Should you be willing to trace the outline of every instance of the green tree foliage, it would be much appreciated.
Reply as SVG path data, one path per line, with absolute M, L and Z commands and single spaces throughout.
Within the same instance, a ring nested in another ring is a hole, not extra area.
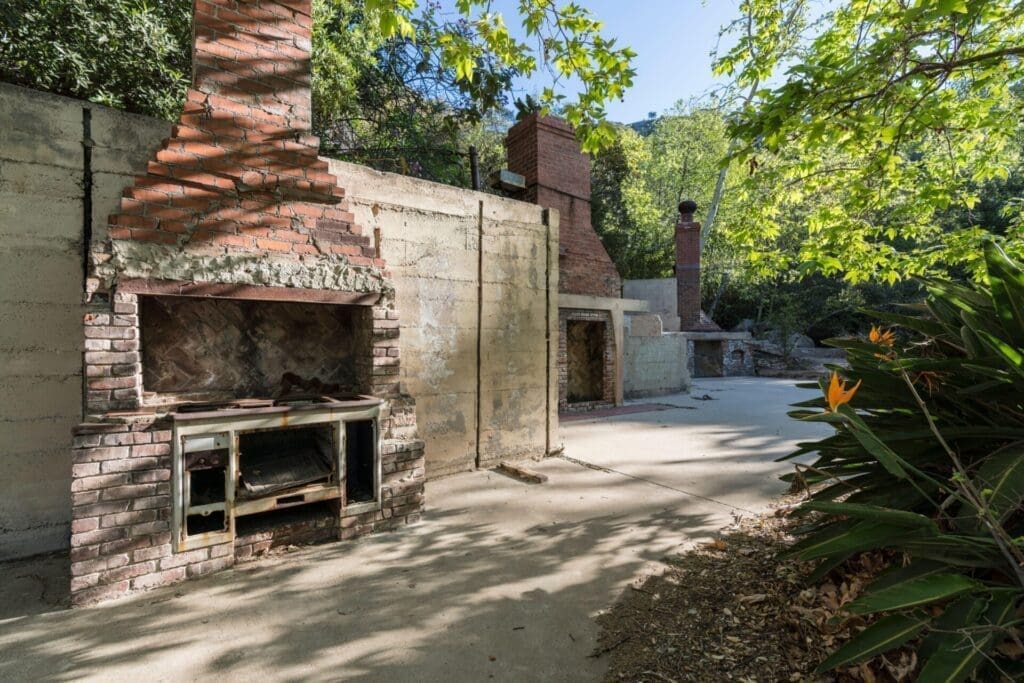
M 616 126 L 613 142 L 594 157 L 592 179 L 593 223 L 624 278 L 639 278 L 671 277 L 674 261 L 674 227 L 678 218 L 677 206 L 681 199 L 694 199 L 703 210 L 710 205 L 720 165 L 728 147 L 725 118 L 716 109 L 694 107 L 681 102 L 663 116 L 646 125 L 647 135 L 642 136 L 630 127 Z M 725 257 L 720 240 L 709 240 L 707 258 Z M 723 204 L 727 217 L 732 210 L 729 195 Z
M 761 256 L 764 271 L 794 260 L 799 271 L 839 274 L 852 281 L 874 280 L 893 282 L 910 275 L 958 268 L 983 274 L 981 242 L 994 236 L 1012 253 L 1024 250 L 1019 221 L 1000 226 L 975 209 L 990 183 L 1008 179 L 1018 162 L 1023 106 L 1013 91 L 1024 75 L 1024 2 L 1001 0 L 847 0 L 836 5 L 805 0 L 745 0 L 740 4 L 744 18 L 732 26 L 736 45 L 717 61 L 717 73 L 733 76 L 739 84 L 783 83 L 770 88 L 761 87 L 733 123 L 730 134 L 740 142 L 734 158 L 747 169 L 746 195 L 770 200 L 746 202 L 746 216 L 733 224 L 733 243 Z M 781 58 L 769 48 L 778 44 L 787 16 L 808 28 L 794 58 Z M 777 242 L 790 215 L 804 211 L 795 258 L 782 253 Z
M 168 119 L 176 118 L 191 74 L 191 2 L 187 0 L 4 0 L 0 5 L 0 80 L 83 99 L 121 109 Z
M 499 105 L 512 73 L 530 75 L 543 68 L 552 74 L 553 85 L 543 92 L 542 105 L 555 106 L 575 125 L 587 150 L 595 150 L 610 139 L 611 125 L 605 121 L 605 103 L 622 97 L 635 75 L 630 62 L 635 53 L 602 36 L 603 24 L 574 2 L 560 7 L 551 0 L 523 0 L 517 14 L 529 41 L 537 41 L 539 48 L 513 38 L 501 13 L 493 12 L 486 0 L 457 0 L 458 21 L 437 21 L 439 3 L 413 0 L 314 0 L 314 91 L 322 130 L 329 131 L 341 120 L 352 130 L 358 128 L 351 102 L 362 99 L 361 116 L 371 118 L 383 103 L 388 112 L 365 125 L 402 130 L 415 118 L 455 110 L 479 115 Z M 175 117 L 189 79 L 191 0 L 8 0 L 0 5 L 0 79 L 168 119 Z M 424 146 L 432 141 L 421 129 L 405 139 L 397 135 L 391 147 Z M 571 79 L 583 86 L 575 100 L 567 100 L 558 90 L 558 83 Z
M 837 340 L 835 345 L 847 350 L 850 368 L 842 371 L 859 389 L 851 393 L 835 378 L 825 397 L 802 403 L 794 418 L 832 423 L 836 433 L 824 440 L 803 444 L 791 457 L 817 454 L 811 466 L 799 465 L 789 480 L 817 486 L 802 511 L 813 514 L 788 555 L 819 562 L 816 578 L 859 552 L 883 549 L 892 564 L 859 599 L 845 606 L 850 615 L 888 613 L 823 663 L 824 670 L 855 663 L 923 635 L 918 648 L 921 681 L 998 680 L 1018 676 L 1021 666 L 995 650 L 1019 622 L 1017 610 L 1024 596 L 1024 270 L 991 242 L 983 250 L 987 284 L 964 286 L 937 279 L 925 279 L 928 301 L 901 314 L 879 313 L 878 317 L 901 328 L 898 335 L 875 329 L 869 338 Z
M 480 56 L 487 51 L 507 67 L 525 75 L 531 75 L 543 69 L 552 76 L 553 85 L 544 89 L 540 100 L 543 107 L 557 106 L 561 115 L 574 126 L 585 151 L 593 152 L 610 143 L 613 137 L 613 127 L 606 119 L 606 102 L 622 98 L 632 82 L 636 72 L 630 63 L 636 54 L 631 48 L 618 46 L 615 40 L 603 36 L 604 25 L 585 8 L 573 1 L 560 6 L 553 0 L 521 0 L 518 4 L 518 16 L 527 41 L 536 42 L 538 48 L 513 37 L 502 13 L 493 11 L 491 0 L 456 0 L 455 5 L 465 20 L 471 38 L 456 30 L 437 37 L 442 63 L 454 69 L 460 79 L 471 81 Z M 366 0 L 367 11 L 377 18 L 383 35 L 413 37 L 416 33 L 413 16 L 420 3 L 416 0 Z M 574 100 L 558 92 L 558 84 L 574 79 L 581 87 Z
M 459 79 L 454 68 L 445 65 L 436 46 L 443 34 L 456 33 L 472 41 L 472 29 L 464 20 L 450 24 L 437 21 L 436 8 L 430 5 L 412 21 L 417 40 L 397 36 L 385 40 L 374 21 L 369 21 L 361 3 L 348 0 L 317 0 L 313 46 L 314 124 L 325 154 L 363 163 L 379 169 L 423 177 L 454 185 L 469 185 L 468 155 L 469 131 L 482 132 L 484 117 L 492 118 L 504 110 L 514 71 L 501 65 L 488 51 L 479 53 L 472 80 Z

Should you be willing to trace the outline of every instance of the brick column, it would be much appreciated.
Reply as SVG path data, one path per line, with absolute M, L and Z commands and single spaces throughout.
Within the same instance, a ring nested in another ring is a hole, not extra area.
M 677 302 L 681 330 L 688 331 L 705 329 L 701 319 L 701 299 L 700 280 L 701 258 L 701 223 L 694 221 L 694 214 L 697 208 L 696 202 L 688 200 L 680 203 L 679 207 L 680 215 L 675 231 L 676 257 L 675 274 L 677 286 Z

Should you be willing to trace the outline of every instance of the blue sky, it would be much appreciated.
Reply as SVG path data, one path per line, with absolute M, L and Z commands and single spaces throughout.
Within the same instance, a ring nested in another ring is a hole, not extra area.
M 621 122 L 631 122 L 645 118 L 649 112 L 661 113 L 679 100 L 701 97 L 717 84 L 711 72 L 711 52 L 717 44 L 719 29 L 738 16 L 738 0 L 578 0 L 604 22 L 606 37 L 617 37 L 620 45 L 630 45 L 638 54 L 634 62 L 638 72 L 633 89 L 627 95 L 624 102 L 613 102 L 608 105 L 609 118 Z M 523 79 L 518 83 L 519 95 L 535 93 L 550 82 L 549 75 L 541 73 L 530 81 Z M 492 7 L 502 12 L 510 26 L 519 27 L 515 10 L 517 0 L 497 0 Z

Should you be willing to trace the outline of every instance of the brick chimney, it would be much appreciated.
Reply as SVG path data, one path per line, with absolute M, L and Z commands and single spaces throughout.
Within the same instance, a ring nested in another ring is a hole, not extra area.
M 194 40 L 193 81 L 179 121 L 146 169 L 124 193 L 119 211 L 110 218 L 108 236 L 111 242 L 144 242 L 212 253 L 250 252 L 287 257 L 307 255 L 339 255 L 354 265 L 383 267 L 368 237 L 362 236 L 344 202 L 344 192 L 319 156 L 319 139 L 310 134 L 311 0 L 194 0 Z
M 677 289 L 677 303 L 681 331 L 716 331 L 720 329 L 701 311 L 701 223 L 694 221 L 694 213 L 697 209 L 697 204 L 690 199 L 679 203 L 680 216 L 675 229 L 676 258 L 675 273 Z
M 509 170 L 524 176 L 527 188 L 517 198 L 559 211 L 560 244 L 559 249 L 559 292 L 618 298 L 621 294 L 621 277 L 591 224 L 591 169 L 589 156 L 583 153 L 569 123 L 555 117 L 533 113 L 525 117 L 508 131 L 506 146 Z

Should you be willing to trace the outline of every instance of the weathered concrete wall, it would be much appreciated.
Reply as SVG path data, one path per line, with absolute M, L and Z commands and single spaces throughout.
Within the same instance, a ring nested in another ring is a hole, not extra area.
M 403 361 L 403 390 L 416 398 L 420 436 L 426 441 L 427 475 L 433 477 L 488 465 L 504 458 L 542 455 L 556 442 L 557 406 L 554 361 L 557 327 L 557 215 L 545 226 L 544 211 L 537 206 L 332 161 L 330 171 L 344 188 L 357 222 L 367 231 L 380 229 L 382 254 L 394 276 L 400 318 Z
M 675 278 L 664 278 L 660 279 L 626 280 L 623 283 L 623 297 L 648 301 L 650 305 L 650 312 L 660 315 L 662 319 L 664 331 L 669 332 L 679 331 L 680 325 L 678 310 L 677 284 Z
M 132 174 L 144 168 L 150 153 L 169 132 L 170 123 L 126 114 L 92 104 L 48 95 L 0 83 L 0 344 L 0 559 L 59 549 L 67 545 L 70 508 L 70 430 L 82 418 L 82 384 L 81 380 L 83 260 L 81 246 L 86 205 L 84 190 L 84 118 L 91 115 L 93 225 L 102 226 Z
M 558 219 L 554 213 L 547 225 L 538 206 L 332 162 L 330 170 L 338 176 L 365 231 L 381 228 L 383 253 L 395 277 L 402 329 L 403 381 L 418 405 L 420 431 L 427 444 L 429 477 L 492 464 L 501 458 L 543 454 L 557 442 L 556 328 Z M 169 134 L 172 124 L 0 83 L 0 322 L 0 560 L 66 547 L 70 512 L 70 431 L 82 418 L 82 331 L 84 176 L 84 110 L 91 116 L 92 164 L 92 226 L 94 241 L 104 240 L 108 216 L 115 210 L 122 192 Z
M 631 398 L 662 395 L 687 390 L 692 382 L 688 359 L 688 340 L 683 334 L 672 332 L 662 334 L 661 318 L 655 314 L 625 315 L 625 339 L 623 359 L 624 367 L 623 377 L 625 395 Z

